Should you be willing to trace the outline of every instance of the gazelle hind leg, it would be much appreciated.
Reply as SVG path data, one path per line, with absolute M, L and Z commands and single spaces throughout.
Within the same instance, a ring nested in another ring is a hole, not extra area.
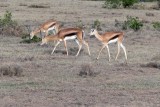
M 83 40 L 83 42 L 86 46 L 87 47 L 89 56 L 90 56 L 90 51 L 89 46 L 87 42 Z
M 125 58 L 127 61 L 127 55 L 125 46 L 121 43 L 120 45 L 122 48 L 125 54 Z
M 109 60 L 110 62 L 110 51 L 108 45 L 106 45 L 108 53 Z
M 53 50 L 51 54 L 51 56 L 54 52 L 57 46 L 59 45 L 60 41 L 58 41 Z
M 75 40 L 78 45 L 79 49 L 76 55 L 77 56 L 78 56 L 80 49 L 80 44 L 78 40 L 76 38 Z
M 115 59 L 116 61 L 118 57 L 120 52 L 120 43 L 117 43 L 118 47 L 118 51 Z
M 105 46 L 104 44 L 99 52 L 98 57 L 97 55 L 97 59 L 99 59 L 99 57 L 101 53 L 101 52 L 105 47 Z

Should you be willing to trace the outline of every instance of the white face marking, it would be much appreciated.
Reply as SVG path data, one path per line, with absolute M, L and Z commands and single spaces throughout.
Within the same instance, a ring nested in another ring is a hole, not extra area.
M 64 40 L 72 40 L 77 38 L 77 36 L 75 35 L 72 36 L 66 37 L 65 36 Z
M 118 40 L 118 38 L 111 40 L 108 42 L 108 44 L 117 42 Z

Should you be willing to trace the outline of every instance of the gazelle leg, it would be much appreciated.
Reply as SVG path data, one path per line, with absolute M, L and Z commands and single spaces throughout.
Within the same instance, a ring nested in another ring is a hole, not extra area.
M 80 51 L 82 47 L 82 44 L 79 44 L 79 49 L 76 55 L 76 58 L 78 56 Z
M 117 42 L 118 48 L 118 50 L 115 60 L 117 60 L 120 50 L 120 43 Z
M 51 56 L 54 52 L 57 46 L 59 45 L 60 41 L 58 41 L 53 50 L 51 54 Z
M 108 43 L 106 46 L 107 48 L 109 60 L 110 62 L 110 51 L 108 45 Z
M 87 46 L 89 57 L 90 55 L 90 51 L 89 46 L 87 42 L 83 40 L 83 43 Z
M 99 57 L 101 53 L 101 52 L 105 47 L 105 46 L 104 44 L 99 52 L 98 57 L 97 55 L 97 59 L 99 59 Z
M 68 56 L 68 52 L 67 45 L 66 41 L 64 39 L 64 44 L 66 52 L 67 52 L 67 56 Z
M 125 54 L 125 58 L 127 61 L 127 55 L 125 46 L 121 43 L 120 45 L 122 48 Z

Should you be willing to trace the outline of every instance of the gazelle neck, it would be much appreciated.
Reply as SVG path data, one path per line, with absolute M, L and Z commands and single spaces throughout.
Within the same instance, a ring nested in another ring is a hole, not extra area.
M 95 36 L 98 40 L 102 41 L 103 40 L 102 36 L 98 33 L 98 31 L 95 32 Z
M 34 30 L 33 33 L 35 35 L 41 31 L 39 27 L 38 29 Z

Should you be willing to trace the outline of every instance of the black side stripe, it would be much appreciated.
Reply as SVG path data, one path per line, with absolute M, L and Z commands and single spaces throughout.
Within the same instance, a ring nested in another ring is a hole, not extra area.
M 76 33 L 69 33 L 71 34 L 66 34 L 65 37 L 76 35 L 78 34 Z
M 56 23 L 55 23 L 50 26 L 49 27 L 49 28 L 53 27 Z
M 115 39 L 119 37 L 119 35 L 117 35 L 115 36 L 110 39 L 109 40 L 109 41 Z

